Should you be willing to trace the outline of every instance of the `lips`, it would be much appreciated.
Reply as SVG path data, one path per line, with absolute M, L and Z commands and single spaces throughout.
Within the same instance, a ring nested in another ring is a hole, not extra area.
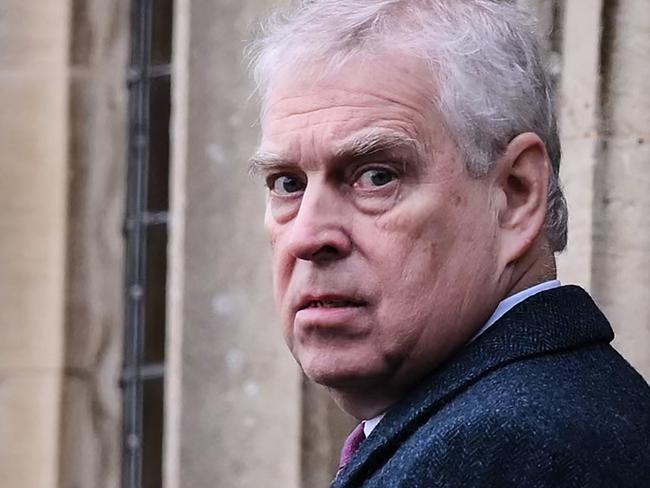
M 324 295 L 322 296 L 308 296 L 301 299 L 297 308 L 298 311 L 308 309 L 324 309 L 347 308 L 358 308 L 366 305 L 366 302 L 353 297 L 334 295 Z
M 357 307 L 362 305 L 357 303 L 347 300 L 313 300 L 308 303 L 305 308 L 338 308 Z
M 340 338 L 344 337 L 348 340 L 353 337 L 358 338 L 367 333 L 368 329 L 365 325 L 370 304 L 357 295 L 349 294 L 329 294 L 313 294 L 302 296 L 294 310 L 292 323 L 295 332 L 301 341 L 311 340 L 317 337 L 333 339 L 334 335 Z

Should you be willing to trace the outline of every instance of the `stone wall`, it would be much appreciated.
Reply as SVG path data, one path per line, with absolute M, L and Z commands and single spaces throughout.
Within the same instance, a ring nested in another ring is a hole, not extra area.
M 14 488 L 48 488 L 56 486 L 58 474 L 59 424 L 63 354 L 65 251 L 66 242 L 68 53 L 69 27 L 69 1 L 28 2 L 21 0 L 3 0 L 0 7 L 0 186 L 0 484 Z
M 119 476 L 121 403 L 117 384 L 121 352 L 123 255 L 121 229 L 124 201 L 126 142 L 126 70 L 128 59 L 129 1 L 88 0 L 33 2 L 3 0 L 0 4 L 0 105 L 0 146 L 3 152 L 0 167 L 0 310 L 0 439 L 0 476 L 3 486 L 22 488 L 56 487 L 79 488 L 118 487 Z
M 650 143 L 650 65 L 646 54 L 650 48 L 650 3 L 645 0 L 621 0 L 613 3 L 596 0 L 580 0 L 566 3 L 560 97 L 562 135 L 564 150 L 562 175 L 569 203 L 570 233 L 568 249 L 559 259 L 559 274 L 562 281 L 578 283 L 589 289 L 612 323 L 616 334 L 615 346 L 645 377 L 650 379 L 650 220 Z
M 256 106 L 248 101 L 251 90 L 242 68 L 241 55 L 250 21 L 273 2 L 262 0 L 245 0 L 234 2 L 208 2 L 197 0 L 176 1 L 174 61 L 172 206 L 167 388 L 166 488 L 240 487 L 279 486 L 291 488 L 299 487 L 300 429 L 300 375 L 280 339 L 269 292 L 271 282 L 267 248 L 262 231 L 263 191 L 256 190 L 247 173 L 247 158 L 257 142 Z
M 110 488 L 118 486 L 120 477 L 121 398 L 118 383 L 122 352 L 123 304 L 122 300 L 124 257 L 122 230 L 125 202 L 127 139 L 127 73 L 130 29 L 129 0 L 73 0 L 72 5 L 68 119 L 69 128 L 68 157 L 69 184 L 66 274 L 65 345 L 65 364 L 62 397 L 59 488 Z
M 558 257 L 558 276 L 564 283 L 577 283 L 589 290 L 611 321 L 616 333 L 615 346 L 646 378 L 650 378 L 650 240 L 650 191 L 650 65 L 645 54 L 650 47 L 650 3 L 645 0 L 604 1 L 600 0 L 519 0 L 538 17 L 541 34 L 546 38 L 547 59 L 556 82 L 563 155 L 561 175 L 569 205 L 569 242 L 566 251 Z

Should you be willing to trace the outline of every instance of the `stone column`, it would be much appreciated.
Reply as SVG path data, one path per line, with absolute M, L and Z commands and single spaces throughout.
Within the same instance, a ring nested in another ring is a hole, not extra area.
M 563 156 L 561 174 L 569 209 L 569 239 L 566 251 L 558 257 L 558 276 L 565 283 L 576 283 L 589 289 L 592 282 L 593 247 L 594 237 L 593 209 L 594 195 L 594 174 L 600 142 L 598 131 L 600 106 L 599 86 L 601 20 L 602 0 L 576 0 L 565 4 L 563 36 L 561 89 L 559 95 L 560 133 L 563 146 Z
M 617 335 L 615 345 L 628 360 L 650 380 L 650 63 L 647 56 L 650 51 L 650 3 L 646 0 L 623 0 L 608 3 L 603 27 L 602 94 L 603 100 L 602 119 L 603 149 L 596 175 L 597 200 L 595 207 L 595 221 L 598 231 L 594 246 L 593 284 L 594 294 L 613 324 Z
M 127 88 L 126 84 L 129 49 L 129 0 L 74 0 L 72 10 L 70 60 L 69 148 L 68 249 L 66 276 L 65 367 L 62 397 L 59 488 L 113 488 L 118 486 L 120 477 L 121 398 L 117 380 L 121 365 L 124 255 L 122 231 L 126 187 Z
M 57 485 L 59 448 L 58 444 L 64 313 L 64 291 L 67 167 L 67 123 L 69 2 L 64 0 L 33 2 L 21 0 L 4 0 L 0 17 L 0 222 L 0 484 L 14 488 L 50 488 Z
M 300 469 L 301 488 L 328 488 L 337 470 L 340 459 L 340 454 L 344 440 L 354 428 L 358 421 L 345 413 L 332 401 L 325 389 L 304 377 L 302 392 L 302 423 Z
M 208 2 L 196 0 L 175 1 L 172 187 L 170 253 L 166 414 L 165 481 L 166 488 L 211 488 L 216 486 L 234 488 L 273 486 L 295 488 L 299 486 L 301 383 L 299 372 L 282 342 L 271 298 L 270 257 L 262 230 L 263 198 L 262 186 L 248 177 L 247 159 L 258 142 L 256 103 L 249 101 L 251 87 L 244 72 L 242 53 L 252 19 L 276 2 L 268 0 L 245 0 L 234 2 Z

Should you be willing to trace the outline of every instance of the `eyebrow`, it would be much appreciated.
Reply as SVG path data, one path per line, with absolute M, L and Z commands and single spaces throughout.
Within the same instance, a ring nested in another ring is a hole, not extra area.
M 374 128 L 363 132 L 354 134 L 340 145 L 335 152 L 336 159 L 354 159 L 366 157 L 377 153 L 394 151 L 399 150 L 407 150 L 418 155 L 422 154 L 420 144 L 417 140 L 407 136 L 404 133 L 390 129 L 382 129 Z
M 249 159 L 249 175 L 255 176 L 275 168 L 287 166 L 295 166 L 295 163 L 290 162 L 285 158 L 277 154 L 271 152 L 258 150 Z
M 389 129 L 372 128 L 363 132 L 354 134 L 342 142 L 334 151 L 334 160 L 360 159 L 379 153 L 400 150 L 406 150 L 415 154 L 419 162 L 422 152 L 420 143 L 415 139 L 407 136 L 401 132 Z M 255 175 L 278 168 L 298 165 L 296 163 L 278 154 L 258 149 L 249 160 L 249 173 Z

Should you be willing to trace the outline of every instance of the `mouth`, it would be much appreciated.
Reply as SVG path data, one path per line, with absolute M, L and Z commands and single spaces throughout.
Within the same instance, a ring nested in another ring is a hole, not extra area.
M 365 333 L 364 320 L 368 311 L 369 303 L 353 295 L 330 294 L 305 295 L 295 309 L 293 317 L 293 324 L 301 334 L 312 335 L 337 333 L 337 337 L 357 337 Z
M 364 301 L 353 298 L 336 296 L 324 296 L 320 297 L 308 297 L 301 301 L 297 311 L 309 309 L 325 309 L 348 308 L 359 308 L 368 304 Z
M 306 305 L 300 309 L 317 308 L 341 308 L 360 307 L 364 305 L 360 303 L 347 300 L 311 300 Z

